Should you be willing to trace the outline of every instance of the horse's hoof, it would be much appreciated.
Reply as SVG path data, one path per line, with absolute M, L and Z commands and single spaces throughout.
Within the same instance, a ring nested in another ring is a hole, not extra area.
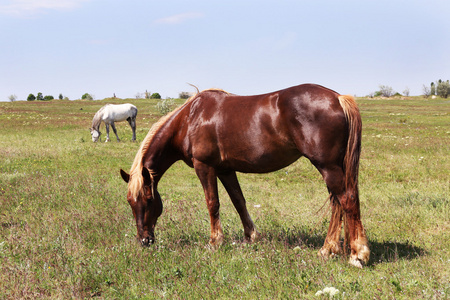
M 146 247 L 148 247 L 155 242 L 154 239 L 155 238 L 147 237 L 145 238 L 144 238 L 140 240 L 141 246 Z
M 323 247 L 318 251 L 317 255 L 322 258 L 326 260 L 327 259 L 330 257 L 330 253 L 329 249 L 328 249 L 324 247 Z
M 319 249 L 318 256 L 323 258 L 325 259 L 337 257 L 341 254 L 341 250 L 339 246 L 337 244 L 333 243 L 334 244 L 327 244 L 327 247 L 323 246 L 320 250 Z
M 255 230 L 250 234 L 250 236 L 245 239 L 245 242 L 252 243 L 254 243 L 260 240 L 262 236 L 261 235 L 260 233 Z
M 349 262 L 351 265 L 361 269 L 363 268 L 363 262 L 357 258 L 350 257 Z

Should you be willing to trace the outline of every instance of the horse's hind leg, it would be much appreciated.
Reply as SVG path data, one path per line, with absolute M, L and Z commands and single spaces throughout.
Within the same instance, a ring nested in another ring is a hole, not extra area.
M 323 176 L 329 190 L 332 209 L 332 216 L 326 239 L 324 245 L 319 252 L 319 255 L 326 257 L 331 255 L 340 253 L 339 241 L 341 229 L 342 218 L 344 218 L 345 241 L 350 243 L 350 264 L 361 268 L 368 261 L 370 253 L 365 233 L 360 217 L 359 195 L 356 187 L 351 190 L 346 190 L 344 175 L 342 169 L 338 167 L 328 168 L 319 169 Z
M 330 204 L 332 208 L 332 213 L 327 235 L 323 247 L 319 250 L 319 255 L 326 258 L 328 257 L 332 257 L 341 253 L 340 238 L 342 222 L 343 213 L 342 208 L 336 196 L 330 193 Z
M 118 142 L 120 142 L 120 140 L 118 136 L 116 128 L 114 122 L 113 123 L 112 121 L 111 126 L 116 136 Z
M 326 238 L 323 247 L 319 250 L 319 255 L 326 258 L 331 256 L 337 255 L 341 253 L 340 236 L 342 229 L 343 208 L 340 203 L 339 199 L 343 192 L 344 180 L 342 168 L 335 167 L 337 168 L 325 169 L 319 169 L 324 178 L 330 193 L 329 199 L 332 210 L 331 218 Z
M 105 123 L 106 130 L 107 134 L 107 137 L 105 142 L 110 142 L 109 133 L 109 124 Z
M 261 235 L 256 231 L 255 226 L 249 214 L 246 206 L 246 202 L 241 189 L 235 172 L 230 172 L 225 174 L 221 174 L 218 176 L 224 186 L 232 201 L 239 215 L 243 225 L 244 229 L 245 240 L 249 242 L 255 242 Z
M 343 197 L 339 199 L 345 213 L 344 218 L 344 225 L 346 239 L 349 243 L 350 249 L 350 256 L 349 263 L 360 268 L 368 262 L 370 254 L 368 243 L 360 217 L 360 207 L 358 191 L 356 188 L 352 190 L 347 190 Z
M 135 141 L 136 139 L 136 119 L 131 117 L 127 119 L 128 122 L 132 130 L 132 141 Z

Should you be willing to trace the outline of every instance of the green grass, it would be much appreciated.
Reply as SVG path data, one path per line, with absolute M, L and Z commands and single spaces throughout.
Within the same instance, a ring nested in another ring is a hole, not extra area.
M 126 186 L 118 172 L 121 167 L 128 171 L 139 146 L 131 141 L 131 130 L 127 123 L 117 123 L 121 143 L 92 143 L 88 128 L 96 111 L 107 102 L 131 102 L 139 108 L 137 138 L 141 142 L 159 115 L 154 100 L 65 101 L 0 103 L 0 299 L 30 298 L 179 299 L 289 299 L 318 298 L 315 294 L 326 287 L 339 288 L 338 299 L 448 299 L 450 294 L 450 103 L 447 99 L 427 100 L 414 98 L 409 100 L 358 100 L 363 120 L 363 142 L 360 173 L 361 211 L 372 252 L 370 264 L 361 270 L 350 266 L 345 256 L 325 261 L 316 256 L 325 237 L 330 215 L 326 207 L 320 210 L 327 197 L 326 188 L 319 174 L 307 160 L 302 159 L 283 170 L 264 175 L 238 174 L 247 201 L 250 213 L 263 238 L 255 244 L 243 244 L 243 230 L 238 216 L 224 190 L 220 187 L 222 223 L 226 237 L 224 245 L 216 251 L 208 249 L 209 218 L 201 186 L 193 170 L 178 162 L 166 173 L 159 186 L 165 209 L 156 228 L 157 243 L 148 248 L 139 247 L 135 239 L 135 223 L 126 199 Z

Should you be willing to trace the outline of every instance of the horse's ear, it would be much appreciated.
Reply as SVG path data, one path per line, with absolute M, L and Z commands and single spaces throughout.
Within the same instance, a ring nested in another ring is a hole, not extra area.
M 126 183 L 128 183 L 130 178 L 130 175 L 123 170 L 121 168 L 120 171 L 121 176 Z
M 144 183 L 147 185 L 150 185 L 152 181 L 151 178 L 151 176 L 149 170 L 145 167 L 143 167 L 142 170 L 142 175 L 144 179 Z

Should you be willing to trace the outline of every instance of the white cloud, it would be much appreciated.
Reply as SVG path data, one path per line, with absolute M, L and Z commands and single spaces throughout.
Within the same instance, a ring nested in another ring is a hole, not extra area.
M 80 6 L 82 2 L 90 1 L 88 0 L 5 0 L 0 2 L 0 14 L 6 14 L 16 16 L 25 16 L 34 15 L 49 10 L 68 10 L 76 8 Z
M 203 17 L 203 13 L 193 12 L 187 12 L 189 13 L 184 13 L 171 16 L 155 20 L 155 23 L 160 24 L 177 24 L 182 23 L 190 19 L 195 19 Z

